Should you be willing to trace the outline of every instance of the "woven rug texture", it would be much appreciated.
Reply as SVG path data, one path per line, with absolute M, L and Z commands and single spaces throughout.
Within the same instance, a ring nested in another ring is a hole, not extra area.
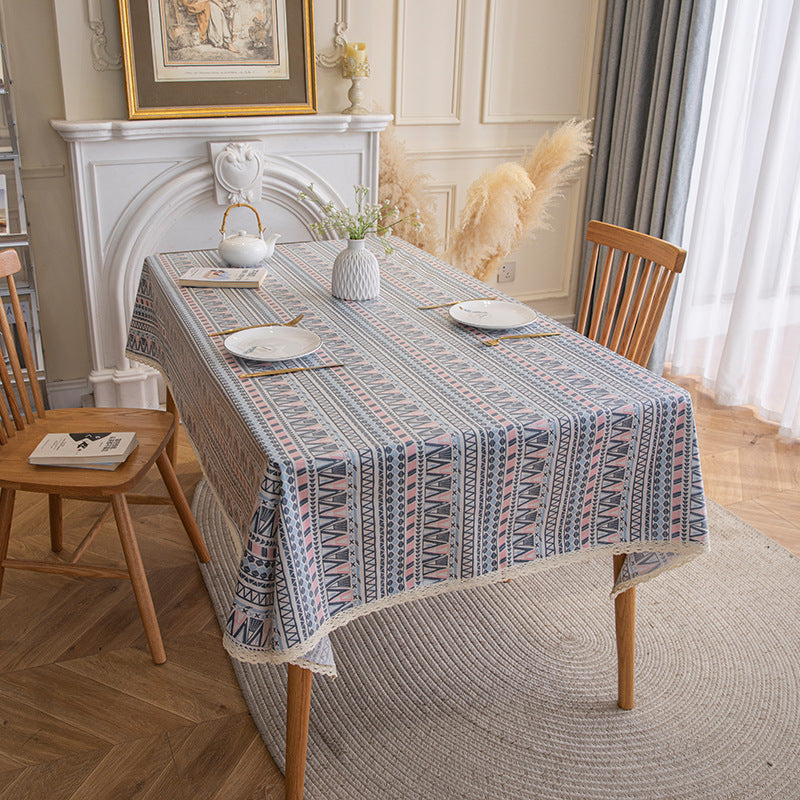
M 340 674 L 336 680 L 314 676 L 305 790 L 306 800 L 777 800 L 800 800 L 800 560 L 729 512 L 710 503 L 711 553 L 637 588 L 636 709 L 625 712 L 616 707 L 616 667 L 610 559 L 564 565 L 507 583 L 450 593 L 386 609 L 357 620 L 331 634 Z M 193 508 L 213 558 L 201 568 L 219 619 L 227 617 L 238 565 L 236 538 L 206 483 L 198 485 Z M 251 713 L 276 763 L 283 770 L 286 668 L 233 663 Z

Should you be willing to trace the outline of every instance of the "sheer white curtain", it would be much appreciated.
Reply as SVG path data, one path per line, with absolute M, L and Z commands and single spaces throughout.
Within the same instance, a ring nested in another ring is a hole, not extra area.
M 699 376 L 722 405 L 753 405 L 762 417 L 780 423 L 782 436 L 800 438 L 800 4 L 789 0 L 718 0 L 706 88 L 706 97 L 684 235 L 688 255 L 673 318 L 667 355 L 673 374 Z

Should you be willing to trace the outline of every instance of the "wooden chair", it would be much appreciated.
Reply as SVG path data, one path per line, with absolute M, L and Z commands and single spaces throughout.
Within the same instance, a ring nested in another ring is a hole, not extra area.
M 583 334 L 640 365 L 646 365 L 651 353 L 659 325 L 676 275 L 682 271 L 687 251 L 658 238 L 602 222 L 589 221 L 585 239 L 594 243 L 593 251 L 576 329 Z M 597 271 L 601 250 L 605 251 L 602 270 Z
M 0 592 L 5 569 L 18 569 L 80 577 L 127 579 L 131 581 L 153 660 L 157 665 L 166 661 L 166 655 L 127 502 L 171 502 L 165 497 L 127 495 L 155 462 L 200 562 L 208 562 L 210 557 L 165 449 L 173 434 L 175 419 L 172 413 L 153 410 L 114 408 L 83 408 L 45 411 L 42 395 L 36 379 L 34 363 L 13 276 L 22 267 L 14 250 L 0 251 L 0 278 L 6 278 L 16 331 L 16 341 L 5 311 L 4 303 L 0 303 L 0 329 L 7 356 L 5 363 L 0 357 L 0 378 L 4 394 L 0 402 Z M 16 491 L 48 494 L 51 549 L 56 555 L 62 551 L 62 497 L 111 502 L 69 559 L 51 557 L 45 561 L 7 559 Z M 29 465 L 27 458 L 46 433 L 135 431 L 139 445 L 123 464 L 111 471 Z M 114 514 L 127 569 L 77 563 L 112 509 Z M 29 391 L 25 390 L 27 372 Z
M 642 366 L 647 364 L 675 277 L 682 271 L 687 251 L 658 238 L 599 221 L 589 221 L 585 239 L 594 243 L 593 251 L 576 329 L 583 334 Z M 635 595 L 635 587 L 616 596 L 615 615 L 618 662 L 618 705 L 624 709 L 632 709 L 634 704 Z M 614 555 L 613 560 L 613 574 L 615 582 L 624 563 L 625 555 Z M 602 269 L 598 274 L 601 252 L 604 251 Z

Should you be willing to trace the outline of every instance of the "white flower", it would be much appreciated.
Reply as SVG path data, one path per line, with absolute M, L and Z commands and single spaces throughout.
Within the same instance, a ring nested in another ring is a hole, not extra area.
M 364 185 L 355 185 L 356 211 L 348 209 L 337 209 L 333 202 L 324 203 L 314 190 L 313 184 L 309 184 L 308 191 L 299 193 L 299 198 L 312 200 L 321 208 L 324 218 L 310 224 L 311 229 L 320 234 L 335 232 L 350 239 L 363 239 L 370 233 L 374 233 L 380 237 L 386 254 L 392 253 L 393 248 L 387 237 L 391 234 L 392 226 L 402 221 L 410 220 L 415 227 L 420 228 L 419 214 L 416 210 L 402 219 L 392 219 L 400 215 L 397 207 L 391 207 L 389 202 L 370 204 L 365 201 L 370 190 Z M 382 220 L 391 220 L 390 224 L 381 224 Z

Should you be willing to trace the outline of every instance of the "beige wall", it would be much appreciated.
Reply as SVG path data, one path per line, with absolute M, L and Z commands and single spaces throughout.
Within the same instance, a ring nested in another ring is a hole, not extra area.
M 40 314 L 48 382 L 84 378 L 91 367 L 88 349 L 88 337 L 81 280 L 81 274 L 66 145 L 48 123 L 49 118 L 64 117 L 64 96 L 61 83 L 55 18 L 52 0 L 2 0 L 0 11 L 16 106 L 22 163 L 22 178 L 29 220 L 40 307 Z
M 591 116 L 603 0 L 388 0 L 315 0 L 315 30 L 317 51 L 330 49 L 338 7 L 349 10 L 348 40 L 367 42 L 372 76 L 365 83 L 371 108 L 396 114 L 399 133 L 431 179 L 441 225 L 444 231 L 456 221 L 467 187 L 482 171 L 517 157 L 565 118 Z M 23 174 L 36 263 L 48 381 L 83 380 L 91 369 L 66 146 L 48 124 L 54 117 L 74 120 L 126 118 L 124 77 L 120 68 L 98 70 L 93 63 L 91 19 L 105 21 L 110 58 L 119 54 L 117 0 L 0 0 L 6 42 L 16 97 L 23 162 Z M 517 262 L 517 281 L 499 287 L 553 316 L 569 316 L 574 308 L 577 249 L 585 179 L 568 191 L 555 210 L 553 229 L 509 257 Z M 346 106 L 349 84 L 333 69 L 318 67 L 319 111 L 337 112 Z

